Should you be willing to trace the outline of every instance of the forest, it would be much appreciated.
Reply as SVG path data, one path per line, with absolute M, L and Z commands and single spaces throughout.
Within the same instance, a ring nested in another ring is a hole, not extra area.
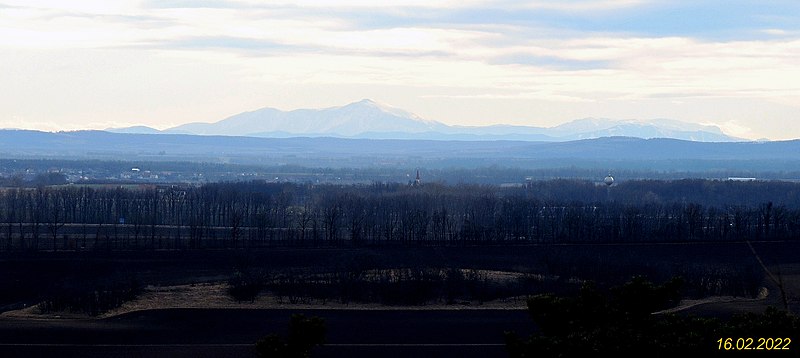
M 717 242 L 772 240 L 793 240 L 800 236 L 800 184 L 780 181 L 680 180 L 673 181 L 633 180 L 607 186 L 588 181 L 560 179 L 530 182 L 520 188 L 469 184 L 448 185 L 433 183 L 416 185 L 376 183 L 365 185 L 321 185 L 256 181 L 212 183 L 200 185 L 131 185 L 105 186 L 71 185 L 38 186 L 34 188 L 7 188 L 0 191 L 0 249 L 7 251 L 111 250 L 232 248 L 284 246 L 324 246 L 397 245 L 430 246 L 590 243 Z

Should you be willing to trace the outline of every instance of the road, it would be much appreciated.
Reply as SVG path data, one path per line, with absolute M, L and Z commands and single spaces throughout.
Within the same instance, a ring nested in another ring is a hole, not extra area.
M 103 320 L 36 320 L 0 319 L 0 357 L 11 357 L 254 357 L 253 343 L 265 335 L 273 332 L 285 335 L 286 327 L 292 312 L 325 317 L 328 332 L 326 345 L 314 349 L 314 357 L 507 357 L 503 340 L 503 331 L 510 330 L 525 334 L 531 333 L 534 325 L 524 310 L 261 310 L 239 309 L 170 309 L 135 312 Z

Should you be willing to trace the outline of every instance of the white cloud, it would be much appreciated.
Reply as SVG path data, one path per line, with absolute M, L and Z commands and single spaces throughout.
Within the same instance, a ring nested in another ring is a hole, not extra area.
M 718 124 L 712 123 L 702 123 L 708 125 L 716 125 L 725 133 L 732 136 L 742 138 L 753 138 L 753 131 L 751 128 L 738 123 L 738 121 L 731 120 L 723 123 Z
M 543 9 L 547 9 L 563 11 L 575 11 L 586 12 L 612 10 L 639 6 L 650 3 L 653 1 L 639 0 L 564 0 L 560 1 L 556 0 L 545 0 L 543 1 L 534 1 L 518 3 L 521 8 Z
M 381 1 L 365 0 L 339 0 L 335 1 L 321 0 L 299 0 L 286 3 L 283 5 L 290 5 L 306 7 L 339 8 L 351 8 L 355 7 L 378 8 L 415 7 L 448 8 L 460 8 L 478 5 L 484 5 L 491 4 L 493 1 L 481 0 L 385 0 Z
M 369 89 L 390 86 L 403 93 L 415 91 L 420 99 L 459 101 L 537 101 L 554 104 L 553 113 L 575 114 L 570 105 L 589 110 L 604 110 L 602 104 L 648 103 L 654 108 L 692 107 L 707 99 L 754 100 L 797 108 L 800 99 L 800 40 L 792 30 L 770 28 L 762 31 L 769 36 L 747 40 L 718 40 L 693 38 L 689 36 L 646 36 L 633 33 L 596 33 L 574 29 L 548 28 L 533 19 L 529 24 L 499 20 L 477 23 L 424 21 L 402 10 L 425 8 L 432 10 L 496 8 L 529 10 L 540 9 L 591 14 L 598 11 L 634 8 L 653 2 L 632 0 L 568 1 L 370 1 L 353 0 L 334 2 L 309 0 L 282 4 L 253 1 L 230 2 L 220 7 L 143 7 L 136 1 L 57 1 L 4 1 L 12 7 L 0 8 L 0 52 L 21 54 L 19 59 L 0 57 L 5 73 L 0 73 L 0 79 L 7 87 L 28 88 L 34 83 L 43 98 L 59 98 L 57 91 L 75 91 L 84 94 L 53 108 L 77 114 L 53 116 L 79 119 L 78 113 L 92 108 L 91 97 L 100 91 L 124 94 L 103 99 L 126 109 L 113 120 L 131 122 L 137 110 L 124 101 L 159 109 L 147 114 L 173 123 L 199 116 L 199 109 L 176 118 L 177 114 L 223 87 L 234 97 L 251 98 L 253 107 L 265 97 L 243 92 L 264 87 L 271 94 L 287 87 L 310 90 L 335 86 Z M 21 103 L 29 103 L 27 118 L 36 125 L 46 126 L 46 114 L 18 93 L 35 93 L 31 90 L 4 93 L 16 114 L 26 112 Z M 357 9 L 361 15 L 390 15 L 395 23 L 369 28 L 357 24 L 347 9 Z M 157 83 L 161 96 L 173 96 L 173 107 L 144 93 L 142 83 Z M 757 127 L 738 119 L 726 121 L 733 132 Z M 62 53 L 78 54 L 68 67 L 56 65 Z M 84 115 L 93 119 L 66 125 L 98 125 L 107 119 Z M 213 112 L 230 114 L 253 108 L 225 108 Z M 432 118 L 451 121 L 466 117 L 455 109 L 450 118 Z M 518 116 L 539 116 L 535 108 Z M 354 99 L 369 97 L 371 93 L 357 93 Z M 102 113 L 114 117 L 113 110 L 104 107 Z M 299 96 L 288 102 L 313 101 Z M 144 63 L 125 60 L 133 54 Z M 447 88 L 449 94 L 431 89 Z
M 119 14 L 137 10 L 140 2 L 135 0 L 116 0 L 112 1 L 102 0 L 3 0 L 3 4 L 8 6 L 41 10 L 52 10 L 87 13 L 94 14 Z
M 564 11 L 592 11 L 624 8 L 642 5 L 652 1 L 638 0 L 542 0 L 526 1 L 492 0 L 386 0 L 382 1 L 364 0 L 340 0 L 336 1 L 320 0 L 300 0 L 283 4 L 288 5 L 306 7 L 335 8 L 432 8 L 445 9 L 482 7 L 491 8 L 532 9 L 544 9 Z M 259 2 L 245 2 L 254 5 Z
M 780 36 L 788 35 L 791 33 L 790 32 L 785 30 L 779 29 L 765 29 L 761 31 L 766 34 Z

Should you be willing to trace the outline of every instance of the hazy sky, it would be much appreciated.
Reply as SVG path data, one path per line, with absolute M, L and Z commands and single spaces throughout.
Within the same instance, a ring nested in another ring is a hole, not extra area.
M 139 124 L 162 128 L 195 121 L 212 122 L 240 112 L 266 107 L 285 109 L 331 107 L 369 98 L 448 124 L 479 125 L 502 123 L 551 127 L 576 118 L 600 117 L 624 119 L 667 118 L 718 125 L 730 134 L 748 138 L 788 139 L 800 137 L 800 1 L 562 0 L 529 1 L 435 0 L 388 1 L 360 0 L 332 1 L 130 1 L 0 0 L 0 127 L 62 130 L 115 127 Z

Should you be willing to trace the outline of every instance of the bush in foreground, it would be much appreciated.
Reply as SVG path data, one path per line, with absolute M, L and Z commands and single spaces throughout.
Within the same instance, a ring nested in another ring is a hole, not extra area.
M 539 332 L 525 339 L 512 332 L 506 332 L 507 349 L 511 357 L 575 357 L 628 354 L 638 354 L 654 357 L 673 357 L 677 354 L 696 353 L 707 356 L 730 354 L 723 343 L 729 337 L 734 343 L 739 338 L 800 338 L 800 319 L 786 312 L 770 307 L 762 314 L 739 314 L 728 320 L 671 314 L 657 314 L 653 313 L 676 305 L 680 286 L 680 280 L 673 280 L 659 286 L 641 278 L 636 278 L 628 283 L 605 292 L 598 291 L 592 284 L 585 285 L 576 297 L 559 297 L 547 294 L 534 296 L 528 302 L 528 308 L 531 316 L 539 328 Z M 753 349 L 759 342 L 754 342 Z

